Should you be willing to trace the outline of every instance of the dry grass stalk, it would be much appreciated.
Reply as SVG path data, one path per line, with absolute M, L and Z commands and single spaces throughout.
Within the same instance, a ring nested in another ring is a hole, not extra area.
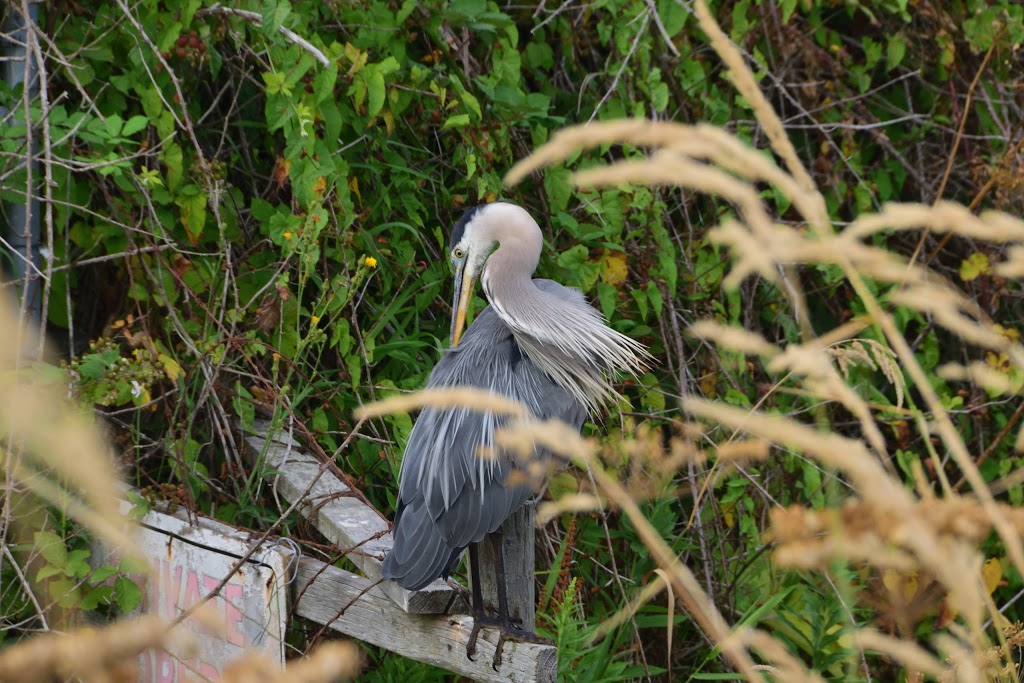
M 851 242 L 863 240 L 881 232 L 927 229 L 937 233 L 953 232 L 966 237 L 1001 244 L 1024 243 L 1024 221 L 1003 212 L 989 211 L 976 215 L 960 204 L 948 201 L 941 201 L 933 205 L 906 203 L 885 203 L 879 212 L 863 214 L 848 225 L 840 234 L 840 238 Z
M 17 313 L 5 293 L 0 294 L 0 366 L 0 465 L 8 462 L 7 472 L 12 473 L 39 496 L 55 507 L 68 510 L 70 514 L 110 544 L 129 552 L 133 546 L 118 508 L 120 477 L 109 448 L 90 415 L 66 400 L 64 387 L 34 379 L 25 359 L 32 358 L 38 345 L 29 331 L 19 326 Z
M 492 412 L 496 414 L 518 417 L 527 417 L 530 413 L 524 406 L 495 393 L 471 388 L 441 388 L 395 396 L 360 407 L 355 413 L 358 419 L 363 420 L 398 412 L 407 412 L 425 407 L 446 408 L 461 407 L 475 410 Z
M 193 634 L 159 617 L 148 616 L 143 618 L 122 620 L 102 629 L 85 628 L 66 634 L 51 633 L 29 639 L 0 651 L 0 681 L 82 680 L 86 683 L 127 683 L 138 679 L 137 656 L 146 650 L 165 649 L 174 651 L 177 657 L 188 658 L 195 656 L 198 644 Z M 360 669 L 360 655 L 355 645 L 344 642 L 334 642 L 320 646 L 310 656 L 294 661 L 285 669 L 262 653 L 254 652 L 248 653 L 226 667 L 222 680 L 226 683 L 321 683 L 354 677 Z M 209 615 L 199 611 L 204 624 L 210 621 Z
M 948 669 L 930 653 L 916 644 L 905 640 L 886 635 L 870 629 L 861 629 L 852 633 L 852 637 L 856 645 L 862 649 L 876 651 L 902 663 L 908 669 L 936 678 L 940 678 L 948 673 Z
M 541 526 L 565 513 L 590 512 L 604 507 L 599 499 L 591 494 L 577 493 L 563 495 L 556 501 L 546 501 L 538 505 L 536 515 L 536 523 Z
M 980 361 L 975 361 L 965 366 L 953 363 L 944 365 L 937 369 L 937 373 L 941 378 L 951 381 L 970 381 L 997 394 L 1008 394 L 1018 392 L 1021 388 L 1021 383 L 1005 373 L 997 370 L 987 363 Z
M 671 634 L 672 616 L 672 607 L 674 603 L 674 597 L 671 593 L 671 581 L 663 569 L 657 569 L 652 580 L 644 586 L 636 596 L 626 605 L 608 619 L 602 622 L 593 634 L 593 642 L 597 642 L 611 634 L 630 619 L 644 606 L 656 598 L 668 587 L 670 593 L 669 598 L 668 630 Z
M 711 320 L 702 320 L 694 323 L 690 328 L 690 333 L 701 339 L 716 343 L 747 355 L 757 355 L 767 359 L 773 358 L 780 353 L 780 349 L 766 340 L 761 335 L 741 328 L 730 326 Z
M 990 349 L 1015 355 L 1014 346 L 1020 347 L 987 324 L 973 320 L 963 314 L 964 295 L 942 287 L 922 285 L 893 292 L 890 299 L 895 303 L 914 309 L 934 318 L 936 322 L 952 332 L 965 341 Z
M 157 617 L 144 617 L 133 620 L 123 620 L 103 629 L 85 628 L 66 635 L 50 634 L 35 637 L 0 651 L 0 681 L 63 680 L 79 677 L 87 681 L 109 680 L 111 673 L 125 672 L 125 666 L 133 664 L 131 660 L 149 648 L 173 647 L 178 651 L 194 651 L 195 644 L 190 635 L 179 629 L 172 630 L 166 621 Z
M 813 456 L 823 464 L 843 471 L 849 478 L 854 489 L 861 493 L 865 498 L 886 508 L 908 511 L 912 503 L 910 496 L 897 481 L 891 479 L 863 443 L 834 434 L 821 432 L 816 429 L 786 418 L 755 413 L 728 406 L 697 399 L 683 399 L 683 409 L 693 414 L 758 436 L 772 443 L 789 444 Z
M 713 47 L 728 69 L 726 75 L 751 106 L 757 119 L 777 154 L 784 160 L 790 172 L 804 190 L 818 196 L 816 185 L 801 161 L 785 130 L 782 122 L 758 86 L 753 73 L 744 61 L 737 47 L 723 32 L 710 11 L 705 0 L 695 0 L 694 12 Z M 824 230 L 829 218 L 822 197 L 817 210 L 807 215 L 818 228 Z
M 360 671 L 360 656 L 358 648 L 351 642 L 330 642 L 319 646 L 306 657 L 290 661 L 286 669 L 282 669 L 277 662 L 260 653 L 250 653 L 232 663 L 225 668 L 221 682 L 226 683 L 329 683 L 337 680 L 354 678 Z
M 730 462 L 745 461 L 765 461 L 770 455 L 770 445 L 763 440 L 755 439 L 726 442 L 718 445 L 715 454 L 718 461 Z
M 843 379 L 832 363 L 833 355 L 826 350 L 817 348 L 813 345 L 789 345 L 782 354 L 772 359 L 768 364 L 768 369 L 773 372 L 787 371 L 803 378 L 807 387 L 820 397 L 838 402 L 857 417 L 866 438 L 883 464 L 889 468 L 891 473 L 895 473 L 891 465 L 885 440 L 866 403 Z
M 778 640 L 762 630 L 747 628 L 739 628 L 727 639 L 732 644 L 746 648 L 757 650 L 763 658 L 772 663 L 775 671 L 774 678 L 787 683 L 824 683 L 822 678 L 815 672 L 811 671 Z

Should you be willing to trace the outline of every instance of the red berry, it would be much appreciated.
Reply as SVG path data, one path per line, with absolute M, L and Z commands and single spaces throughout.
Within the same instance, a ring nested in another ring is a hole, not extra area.
M 185 47 L 187 43 L 187 38 L 184 36 L 182 36 L 178 38 L 177 43 L 178 47 Z

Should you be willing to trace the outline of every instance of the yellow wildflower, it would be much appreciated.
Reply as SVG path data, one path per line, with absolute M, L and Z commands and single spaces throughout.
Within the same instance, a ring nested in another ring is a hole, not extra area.
M 319 322 L 320 318 L 319 316 L 315 315 L 311 315 L 311 321 L 313 325 L 315 325 Z
M 375 268 L 377 265 L 377 260 L 373 257 L 367 255 L 364 259 L 364 264 L 371 268 Z
M 285 231 L 282 235 L 284 239 L 289 240 L 291 239 L 292 235 L 293 234 L 289 231 Z

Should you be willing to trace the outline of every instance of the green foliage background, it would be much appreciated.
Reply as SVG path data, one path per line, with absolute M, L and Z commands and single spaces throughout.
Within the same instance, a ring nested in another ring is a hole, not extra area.
M 680 418 L 676 397 L 696 394 L 843 426 L 845 417 L 739 355 L 722 355 L 684 335 L 689 321 L 710 317 L 758 330 L 771 339 L 796 340 L 797 322 L 776 287 L 752 281 L 736 292 L 721 289 L 727 259 L 702 232 L 729 208 L 706 198 L 667 189 L 574 190 L 558 166 L 509 191 L 500 182 L 507 169 L 565 124 L 629 116 L 724 125 L 757 145 L 762 136 L 745 101 L 736 96 L 684 2 L 615 0 L 530 6 L 477 0 L 293 0 L 84 2 L 57 0 L 42 10 L 45 97 L 31 102 L 32 134 L 44 149 L 49 327 L 69 359 L 65 370 L 79 396 L 108 417 L 132 482 L 153 497 L 168 497 L 230 523 L 261 529 L 279 516 L 272 498 L 239 456 L 233 425 L 263 416 L 295 418 L 300 436 L 337 460 L 380 510 L 392 510 L 399 459 L 412 419 L 399 415 L 367 426 L 342 453 L 336 449 L 353 428 L 353 408 L 395 392 L 421 388 L 447 337 L 450 289 L 445 237 L 464 207 L 502 197 L 522 203 L 539 219 L 548 243 L 538 273 L 583 290 L 618 329 L 647 343 L 660 364 L 626 391 L 633 407 L 607 415 L 598 433 L 671 435 Z M 1024 9 L 1011 0 L 735 1 L 711 3 L 719 21 L 748 57 L 839 223 L 889 200 L 932 202 L 942 197 L 1019 213 L 1022 208 L 1021 140 Z M 648 482 L 646 512 L 731 620 L 768 629 L 808 664 L 839 681 L 891 675 L 884 660 L 862 661 L 842 640 L 844 625 L 888 617 L 857 593 L 871 595 L 878 583 L 840 567 L 831 578 L 775 572 L 763 534 L 767 510 L 796 500 L 822 506 L 843 499 L 845 484 L 797 454 L 783 451 L 766 463 L 724 473 L 712 462 L 666 477 L 647 477 L 623 457 L 622 477 Z M 697 680 L 718 680 L 728 669 L 691 622 L 677 613 L 671 651 L 667 651 L 665 599 L 656 600 L 593 648 L 585 638 L 651 580 L 654 565 L 628 523 L 613 512 L 551 523 L 541 534 L 539 586 L 542 626 L 559 640 L 564 678 L 589 681 L 658 677 L 668 666 Z M 1016 335 L 1022 298 L 990 270 L 1000 256 L 961 239 L 895 237 L 889 247 L 928 260 L 939 272 L 973 290 L 984 313 Z M 1006 437 L 1021 410 L 934 378 L 993 480 L 1021 466 Z M 907 475 L 916 460 L 934 477 L 924 444 L 906 438 L 905 420 L 913 418 L 877 369 L 863 362 L 851 368 L 850 383 L 886 417 L 896 467 Z M 819 334 L 864 313 L 837 272 L 824 268 L 800 274 Z M 24 201 L 28 181 L 21 166 L 28 130 L 10 119 L 0 129 L 0 192 L 4 201 Z M 966 355 L 915 312 L 900 320 L 927 370 Z M 34 609 L 4 573 L 0 638 L 30 628 Z M 369 680 L 432 680 L 441 674 L 370 650 Z M 628 148 L 576 155 L 574 169 L 643 150 Z M 288 519 L 281 530 L 328 554 L 313 532 Z M 922 637 L 934 629 L 938 605 L 930 604 L 913 624 Z M 1010 575 L 994 600 L 1010 601 L 1021 583 Z M 0 86 L 0 104 L 17 109 L 22 93 Z M 317 630 L 298 625 L 292 639 L 299 650 Z M 326 58 L 326 65 L 291 36 L 300 36 Z M 1006 493 L 1012 503 L 1024 502 L 1019 486 Z M 560 489 L 587 485 L 562 477 Z

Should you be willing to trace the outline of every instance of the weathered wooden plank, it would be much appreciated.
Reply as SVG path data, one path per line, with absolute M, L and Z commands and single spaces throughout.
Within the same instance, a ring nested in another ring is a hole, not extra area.
M 535 547 L 534 542 L 535 506 L 531 502 L 512 514 L 502 527 L 502 542 L 509 611 L 512 616 L 520 619 L 524 629 L 533 631 L 535 627 Z M 481 574 L 481 588 L 485 604 L 498 605 L 496 576 L 494 570 L 496 559 L 492 544 L 486 541 L 480 544 Z
M 296 598 L 295 613 L 304 618 L 418 661 L 434 665 L 479 681 L 547 683 L 555 681 L 557 673 L 557 652 L 553 646 L 510 641 L 505 644 L 501 666 L 495 672 L 492 662 L 498 638 L 496 630 L 481 630 L 474 661 L 466 657 L 465 648 L 473 623 L 472 617 L 466 615 L 430 616 L 404 613 L 381 589 L 387 582 L 374 586 L 372 581 L 314 559 L 300 559 L 293 590 Z
M 381 578 L 382 560 L 393 544 L 388 522 L 374 509 L 363 502 L 333 473 L 326 471 L 319 460 L 305 452 L 302 446 L 280 430 L 271 436 L 271 421 L 258 420 L 244 438 L 253 459 L 262 457 L 264 466 L 277 472 L 272 478 L 279 495 L 292 502 L 305 495 L 304 504 L 298 509 L 320 532 L 339 548 L 366 577 L 375 581 Z M 381 584 L 382 589 L 406 612 L 414 614 L 440 614 L 452 611 L 465 611 L 466 605 L 461 595 L 445 582 L 438 579 L 421 591 L 408 591 L 389 581 Z

